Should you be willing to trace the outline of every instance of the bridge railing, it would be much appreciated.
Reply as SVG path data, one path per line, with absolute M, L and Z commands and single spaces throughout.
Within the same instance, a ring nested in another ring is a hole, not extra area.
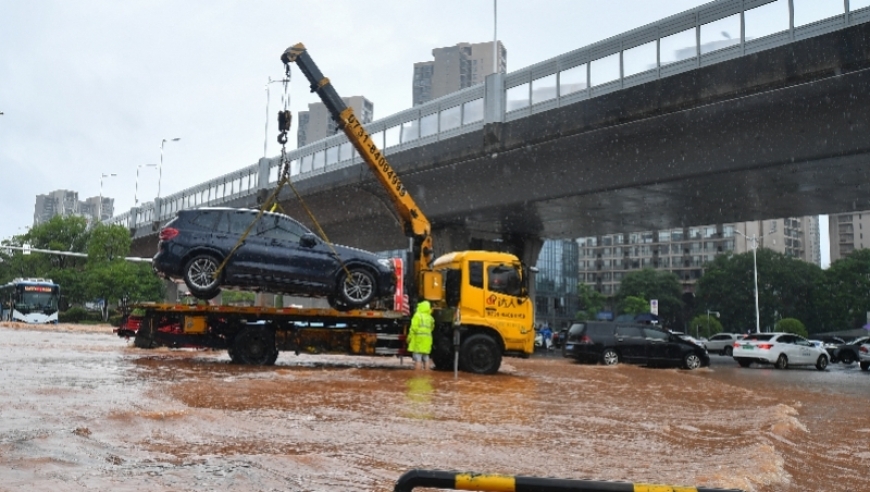
M 481 129 L 487 123 L 512 121 L 630 87 L 870 21 L 870 0 L 718 0 L 513 72 L 488 77 L 486 84 L 471 87 L 365 125 L 375 142 L 387 155 Z M 143 205 L 140 211 L 122 214 L 107 221 L 133 227 L 144 222 L 165 221 L 184 208 L 221 204 L 252 194 L 277 182 L 280 159 L 272 158 Z M 297 182 L 336 169 L 362 164 L 361 160 L 342 133 L 290 151 L 291 174 Z

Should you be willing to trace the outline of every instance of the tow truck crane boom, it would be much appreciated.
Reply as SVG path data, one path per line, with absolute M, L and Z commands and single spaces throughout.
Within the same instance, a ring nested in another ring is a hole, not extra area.
M 328 79 L 321 72 L 301 42 L 287 49 L 280 58 L 289 70 L 289 63 L 296 63 L 309 82 L 312 92 L 316 92 L 334 119 L 365 162 L 374 172 L 382 186 L 389 191 L 389 196 L 399 214 L 405 235 L 413 239 L 413 259 L 417 285 L 421 286 L 419 276 L 425 271 L 430 270 L 434 254 L 432 246 L 431 227 L 430 223 L 402 184 L 401 180 L 378 148 L 372 141 L 370 136 L 354 113 L 353 109 L 345 104 Z

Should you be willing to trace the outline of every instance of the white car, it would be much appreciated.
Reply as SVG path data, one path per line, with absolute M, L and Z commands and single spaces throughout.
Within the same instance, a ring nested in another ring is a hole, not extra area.
M 752 333 L 740 340 L 734 342 L 732 355 L 741 367 L 747 367 L 752 363 L 772 364 L 779 369 L 784 369 L 792 365 L 813 365 L 819 370 L 825 370 L 829 362 L 829 356 L 825 349 L 814 345 L 809 341 L 801 336 L 789 333 L 778 333 Z M 870 364 L 870 357 L 868 357 L 868 364 Z
M 866 371 L 870 370 L 870 339 L 860 346 L 858 351 L 859 359 L 860 366 L 862 370 Z
M 743 335 L 734 333 L 719 333 L 710 337 L 704 344 L 708 351 L 708 352 L 721 354 L 727 356 L 731 356 L 734 342 L 742 338 Z

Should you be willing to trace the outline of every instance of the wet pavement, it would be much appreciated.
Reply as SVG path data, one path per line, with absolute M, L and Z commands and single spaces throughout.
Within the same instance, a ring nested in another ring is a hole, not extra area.
M 232 366 L 225 352 L 135 348 L 103 328 L 76 332 L 0 327 L 0 490 L 224 491 L 337 490 L 390 490 L 401 473 L 416 468 L 737 488 L 749 491 L 870 491 L 870 373 L 834 364 L 824 373 L 811 369 L 738 368 L 729 358 L 713 356 L 713 367 L 692 371 L 624 366 L 608 367 L 576 364 L 555 355 L 507 360 L 495 376 L 412 371 L 409 359 L 319 355 L 281 354 L 275 367 Z

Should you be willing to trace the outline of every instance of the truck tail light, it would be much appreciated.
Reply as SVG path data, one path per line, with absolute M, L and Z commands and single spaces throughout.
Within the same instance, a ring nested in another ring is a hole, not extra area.
M 167 227 L 160 230 L 159 239 L 161 241 L 167 241 L 172 239 L 179 235 L 179 231 L 176 229 L 171 227 Z

